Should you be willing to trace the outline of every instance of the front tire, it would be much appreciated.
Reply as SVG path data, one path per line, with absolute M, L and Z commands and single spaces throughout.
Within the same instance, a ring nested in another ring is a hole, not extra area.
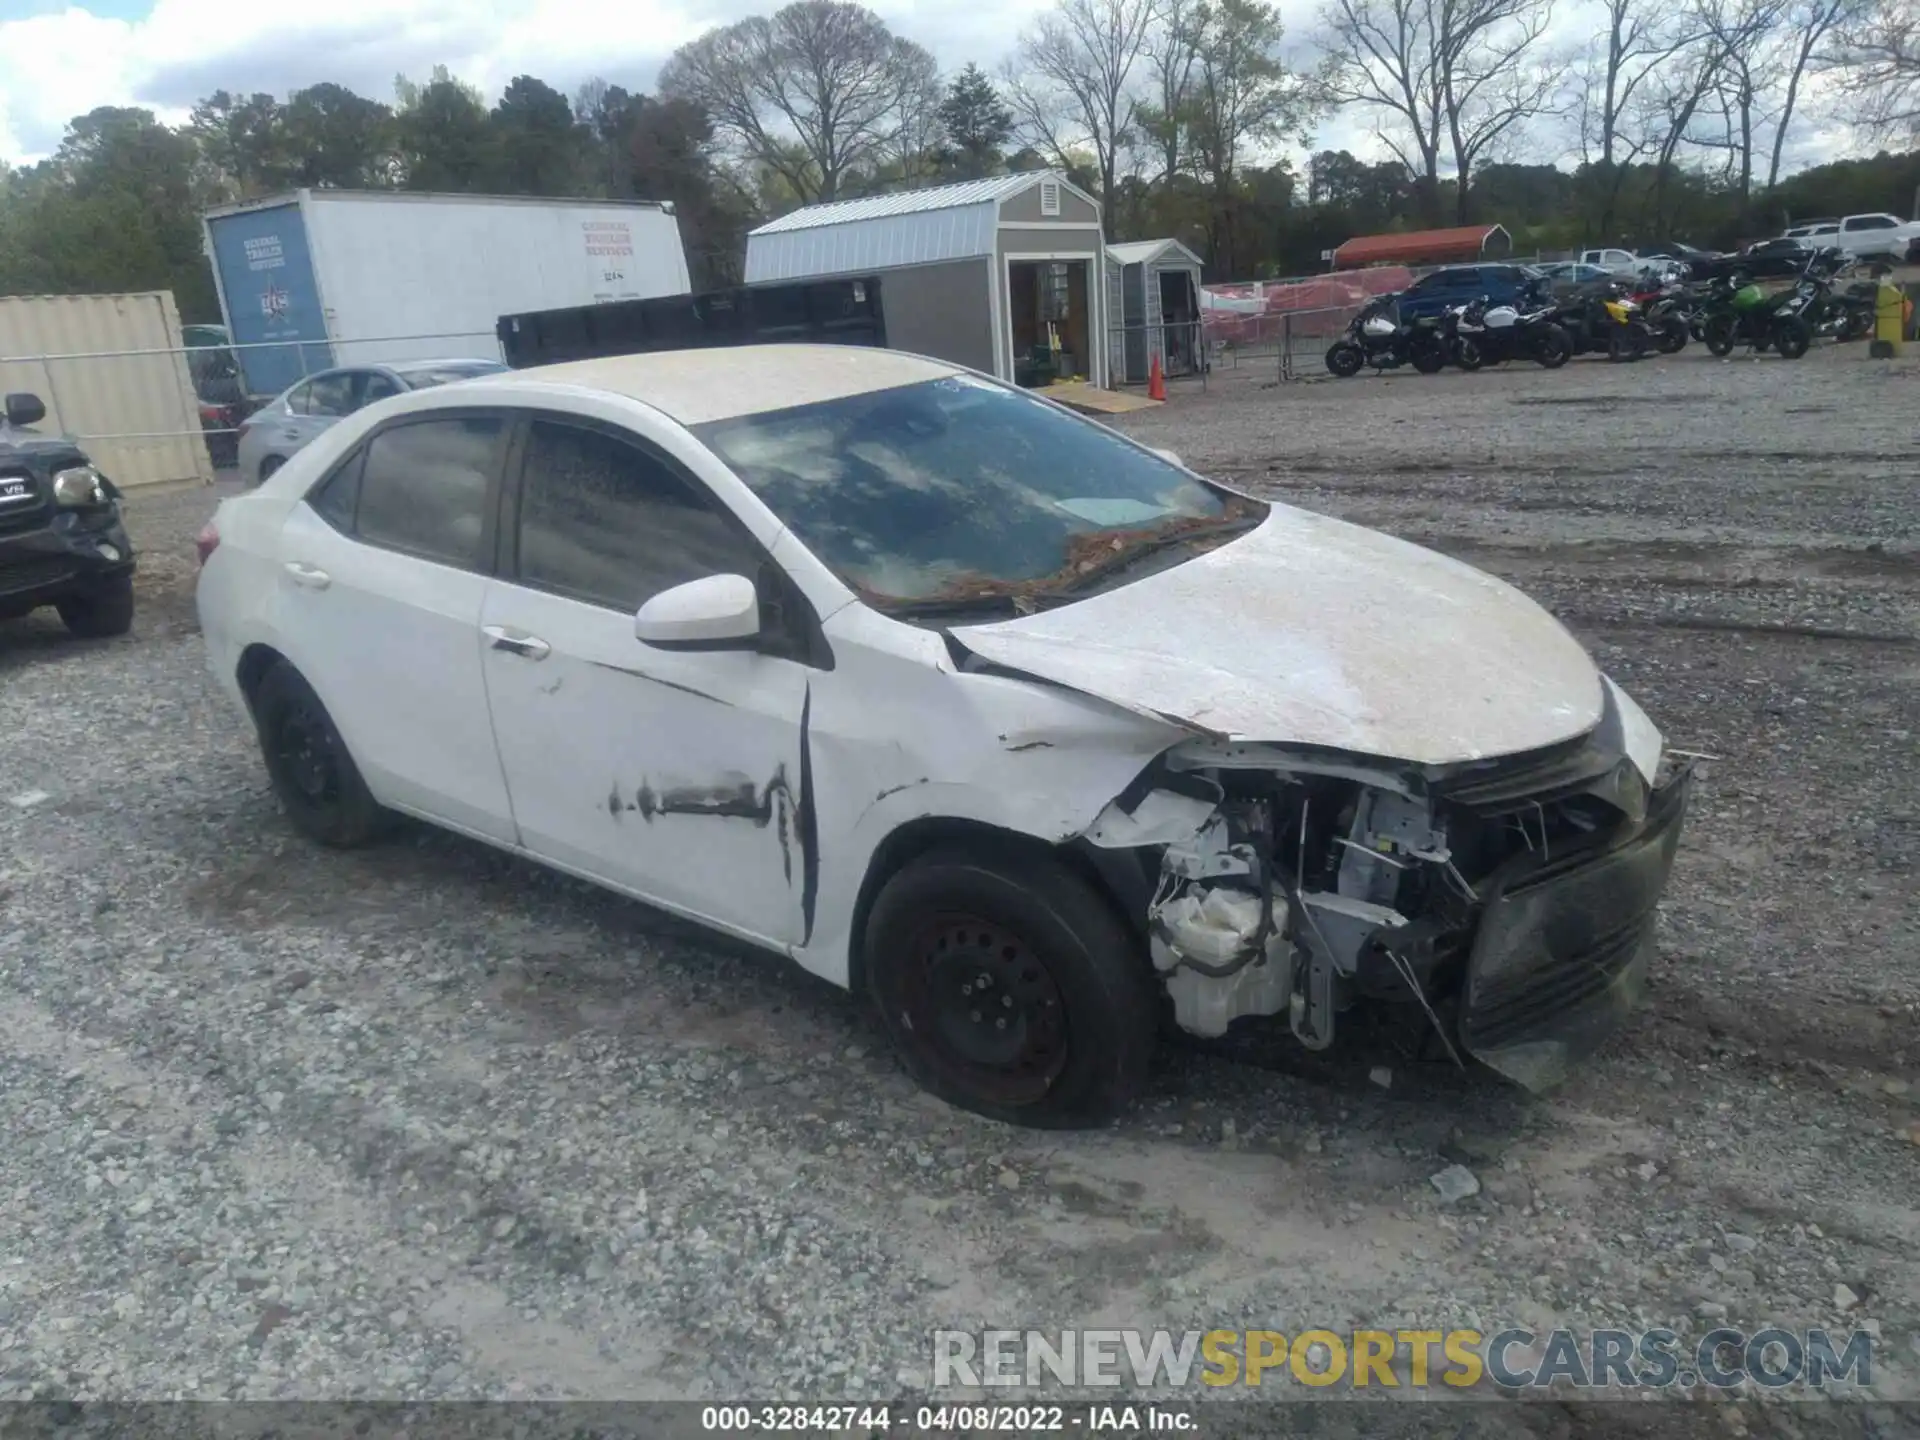
M 1670 317 L 1664 323 L 1658 336 L 1657 347 L 1660 353 L 1669 355 L 1679 353 L 1685 349 L 1689 340 L 1687 326 L 1683 321 Z
M 1328 371 L 1337 378 L 1351 378 L 1359 372 L 1364 362 L 1364 353 L 1358 345 L 1348 342 L 1337 342 L 1326 350 L 1325 363 Z
M 1772 343 L 1783 359 L 1792 360 L 1800 358 L 1807 352 L 1811 342 L 1811 332 L 1805 321 L 1797 317 L 1782 317 L 1774 322 L 1771 333 Z
M 1443 348 L 1436 341 L 1422 344 L 1416 344 L 1409 347 L 1409 359 L 1414 369 L 1424 375 L 1438 374 L 1445 366 L 1447 357 Z
M 1049 855 L 1004 862 L 964 849 L 942 849 L 911 861 L 884 885 L 867 920 L 864 953 L 868 988 L 903 1064 L 919 1085 L 950 1104 L 1009 1124 L 1052 1129 L 1100 1126 L 1125 1111 L 1143 1088 L 1156 1035 L 1159 1006 L 1151 970 L 1137 942 L 1096 889 Z
M 124 574 L 105 581 L 88 591 L 62 598 L 55 602 L 56 611 L 69 632 L 78 637 L 91 639 L 108 638 L 125 634 L 131 629 L 135 606 L 132 575 Z
M 1472 339 L 1462 339 L 1456 342 L 1454 357 L 1456 364 L 1464 371 L 1472 372 L 1481 369 L 1486 362 L 1485 352 L 1477 341 Z
M 374 799 L 325 708 L 308 683 L 292 666 L 283 661 L 273 664 L 252 692 L 252 707 L 270 780 L 290 822 L 306 837 L 332 848 L 351 848 L 368 843 L 388 828 L 392 817 Z
M 1536 340 L 1534 358 L 1539 365 L 1547 369 L 1558 369 L 1567 363 L 1572 353 L 1572 341 L 1566 330 L 1557 324 L 1550 324 L 1543 329 Z
M 1725 314 L 1716 314 L 1708 318 L 1704 326 L 1704 342 L 1711 354 L 1723 358 L 1731 354 L 1736 342 L 1738 330 L 1736 317 Z

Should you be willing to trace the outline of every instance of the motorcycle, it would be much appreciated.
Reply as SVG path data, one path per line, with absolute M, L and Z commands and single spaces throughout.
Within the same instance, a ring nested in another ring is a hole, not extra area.
M 1600 292 L 1573 296 L 1551 311 L 1550 319 L 1568 333 L 1574 355 L 1605 348 L 1611 360 L 1638 360 L 1656 345 L 1656 337 L 1639 305 L 1626 293 L 1626 286 L 1617 282 Z
M 1691 337 L 1692 303 L 1687 287 L 1670 274 L 1628 296 L 1641 309 L 1653 335 L 1656 348 L 1663 354 L 1674 354 L 1684 350 Z
M 1775 348 L 1783 359 L 1797 359 L 1807 353 L 1813 332 L 1807 318 L 1808 307 L 1819 297 L 1820 283 L 1804 275 L 1793 290 L 1770 297 L 1742 273 L 1717 280 L 1709 300 L 1703 340 L 1710 352 L 1719 358 L 1729 355 L 1738 344 L 1745 343 L 1756 353 Z
M 1487 296 L 1457 309 L 1454 316 L 1453 359 L 1462 369 L 1475 370 L 1486 364 L 1500 364 L 1510 359 L 1532 359 L 1544 368 L 1555 369 L 1565 364 L 1573 352 L 1572 340 L 1564 329 L 1552 319 L 1556 307 L 1546 304 L 1522 313 L 1514 304 L 1490 305 Z
M 1809 260 L 1804 279 L 1817 288 L 1808 308 L 1808 321 L 1816 334 L 1830 336 L 1842 343 L 1863 339 L 1872 334 L 1875 325 L 1879 283 L 1875 279 L 1855 280 L 1842 289 L 1836 289 L 1836 282 L 1854 268 L 1854 262 L 1836 247 L 1828 247 Z
M 1437 373 L 1447 364 L 1448 350 L 1439 316 L 1424 316 L 1409 325 L 1400 320 L 1397 294 L 1376 296 L 1356 313 L 1342 338 L 1330 345 L 1324 358 L 1328 371 L 1338 378 L 1350 378 L 1368 365 L 1382 372 L 1408 364 L 1424 375 Z

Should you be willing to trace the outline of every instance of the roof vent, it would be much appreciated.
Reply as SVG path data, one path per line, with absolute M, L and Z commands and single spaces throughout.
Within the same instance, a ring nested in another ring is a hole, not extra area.
M 1041 212 L 1043 216 L 1057 217 L 1061 212 L 1061 189 L 1059 181 L 1054 179 L 1042 179 L 1040 187 L 1040 198 Z

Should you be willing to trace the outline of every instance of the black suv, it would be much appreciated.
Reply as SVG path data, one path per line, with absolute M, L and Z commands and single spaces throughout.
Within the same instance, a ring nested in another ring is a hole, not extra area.
M 123 634 L 130 628 L 133 614 L 134 552 L 122 522 L 119 490 L 97 470 L 72 440 L 27 429 L 45 417 L 45 407 L 36 395 L 6 394 L 0 422 L 0 620 L 20 618 L 39 606 L 53 605 L 70 632 L 88 638 Z

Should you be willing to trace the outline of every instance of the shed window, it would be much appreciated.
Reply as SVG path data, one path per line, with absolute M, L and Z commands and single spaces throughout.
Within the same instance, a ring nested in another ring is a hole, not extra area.
M 1041 213 L 1045 216 L 1059 216 L 1061 209 L 1060 199 L 1061 195 L 1059 181 L 1051 180 L 1043 180 L 1040 187 Z

